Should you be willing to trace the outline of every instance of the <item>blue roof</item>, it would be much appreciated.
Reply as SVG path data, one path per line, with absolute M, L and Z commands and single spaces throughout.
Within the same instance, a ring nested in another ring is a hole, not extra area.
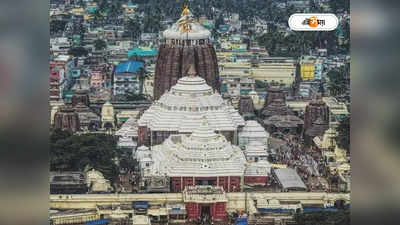
M 108 224 L 108 220 L 106 219 L 102 219 L 98 220 L 95 220 L 86 222 L 85 225 L 99 225 Z
M 115 72 L 118 73 L 136 73 L 139 69 L 143 67 L 144 63 L 139 61 L 128 61 L 130 62 L 121 63 L 117 66 Z

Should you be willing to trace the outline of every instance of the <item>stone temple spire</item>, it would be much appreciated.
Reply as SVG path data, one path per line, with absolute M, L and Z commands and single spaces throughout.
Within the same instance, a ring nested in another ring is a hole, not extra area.
M 212 44 L 211 37 L 211 32 L 196 20 L 193 16 L 188 7 L 184 7 L 179 20 L 162 33 L 162 38 L 158 53 L 155 71 L 153 99 L 157 100 L 168 90 L 177 83 L 180 78 L 188 76 L 189 67 L 193 65 L 196 72 L 196 76 L 202 77 L 210 87 L 219 92 L 220 86 L 218 64 L 215 50 Z

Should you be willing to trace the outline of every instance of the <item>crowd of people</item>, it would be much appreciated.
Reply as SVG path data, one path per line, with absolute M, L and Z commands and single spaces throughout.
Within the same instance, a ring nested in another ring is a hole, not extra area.
M 298 174 L 302 179 L 305 184 L 306 184 L 310 191 L 318 191 L 327 190 L 328 188 L 324 182 L 318 182 L 321 180 L 325 179 L 328 174 L 328 170 L 326 161 L 324 160 L 320 151 L 315 148 L 310 147 L 305 145 L 303 141 L 296 136 L 291 135 L 287 135 L 280 138 L 285 143 L 281 145 L 275 150 L 274 163 L 287 165 L 287 167 L 295 169 Z

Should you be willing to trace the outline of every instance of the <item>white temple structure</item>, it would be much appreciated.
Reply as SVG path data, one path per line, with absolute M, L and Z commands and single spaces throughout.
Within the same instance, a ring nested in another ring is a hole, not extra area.
M 122 124 L 121 128 L 115 133 L 115 135 L 120 136 L 124 136 L 128 137 L 137 138 L 138 136 L 138 126 L 137 121 L 136 119 L 132 117 L 133 118 L 129 118 L 126 122 Z
M 243 151 L 246 157 L 249 162 L 256 162 L 260 160 L 264 160 L 267 161 L 268 154 L 267 149 L 268 151 L 268 143 L 269 133 L 256 121 L 252 120 L 248 120 L 245 125 L 239 133 L 239 146 Z
M 102 173 L 101 172 L 94 169 L 87 171 L 86 176 L 86 182 L 90 191 L 91 192 L 95 192 L 93 193 L 100 192 L 100 193 L 109 192 L 113 190 L 113 189 L 109 180 L 105 179 Z
M 198 185 L 211 185 L 222 186 L 227 191 L 239 191 L 246 166 L 246 160 L 241 149 L 227 141 L 223 135 L 215 133 L 214 130 L 204 118 L 201 123 L 191 135 L 181 134 L 172 135 L 160 145 L 153 146 L 150 152 L 147 147 L 138 147 L 137 159 L 143 168 L 143 175 L 148 176 L 165 176 L 171 178 L 171 191 L 175 192 L 179 192 L 183 190 L 185 186 Z M 147 154 L 151 152 L 151 155 Z
M 242 129 L 239 134 L 239 146 L 242 148 L 251 143 L 252 142 L 258 142 L 268 147 L 268 139 L 270 135 L 257 121 L 253 120 L 248 120 L 245 125 Z
M 326 130 L 323 136 L 317 136 L 313 138 L 313 141 L 316 146 L 324 152 L 336 147 L 336 141 L 335 139 L 337 135 L 337 132 L 332 128 L 328 128 L 330 129 Z
M 338 146 L 336 141 L 337 133 L 335 129 L 331 128 L 327 129 L 323 136 L 318 136 L 313 139 L 314 145 L 321 151 L 323 156 L 328 164 L 328 167 L 331 174 L 335 174 L 339 175 L 340 181 L 340 187 L 342 191 L 350 191 L 351 187 L 351 169 L 349 161 L 349 157 L 347 157 L 347 152 L 343 149 Z
M 268 156 L 267 147 L 262 143 L 258 141 L 251 141 L 249 144 L 244 147 L 243 151 L 248 162 L 257 162 L 261 160 L 266 161 L 268 160 Z
M 117 136 L 119 136 L 118 145 L 118 147 L 126 148 L 130 148 L 133 150 L 135 150 L 137 146 L 138 132 L 138 128 L 137 121 L 135 118 L 131 118 L 127 120 L 115 134 Z
M 112 104 L 108 101 L 107 102 L 103 104 L 101 111 L 101 117 L 102 127 L 108 129 L 113 128 L 115 127 L 114 108 Z
M 139 145 L 149 145 L 151 146 L 160 144 L 172 134 L 189 134 L 199 127 L 205 118 L 208 122 L 210 127 L 218 133 L 224 135 L 232 144 L 237 144 L 237 132 L 240 127 L 244 126 L 245 122 L 238 112 L 232 105 L 222 99 L 221 95 L 215 91 L 206 83 L 204 79 L 198 76 L 194 76 L 195 72 L 192 66 L 189 75 L 180 79 L 177 83 L 147 110 L 138 121 L 139 129 Z

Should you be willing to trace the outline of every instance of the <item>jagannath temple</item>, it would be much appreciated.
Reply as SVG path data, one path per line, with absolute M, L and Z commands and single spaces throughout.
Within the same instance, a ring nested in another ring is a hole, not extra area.
M 179 134 L 177 133 L 190 134 L 201 124 L 203 119 L 206 118 L 210 125 L 216 132 L 225 136 L 232 144 L 237 144 L 238 133 L 239 129 L 245 125 L 245 121 L 229 102 L 225 101 L 219 93 L 206 83 L 205 79 L 197 75 L 193 65 L 189 70 L 189 75 L 179 79 L 176 85 L 172 86 L 170 90 L 163 94 L 160 99 L 155 101 L 149 109 L 145 111 L 138 121 L 139 130 L 138 139 L 139 146 L 144 145 L 151 146 L 160 144 L 172 134 Z
M 205 79 L 206 83 L 219 92 L 220 84 L 216 53 L 211 41 L 211 34 L 209 30 L 204 27 L 197 21 L 196 21 L 188 7 L 185 7 L 181 14 L 181 18 L 169 28 L 163 32 L 163 38 L 159 48 L 157 61 L 156 64 L 154 88 L 154 99 L 157 100 L 174 85 L 175 85 L 180 78 L 187 75 L 191 65 L 193 64 L 199 76 Z

